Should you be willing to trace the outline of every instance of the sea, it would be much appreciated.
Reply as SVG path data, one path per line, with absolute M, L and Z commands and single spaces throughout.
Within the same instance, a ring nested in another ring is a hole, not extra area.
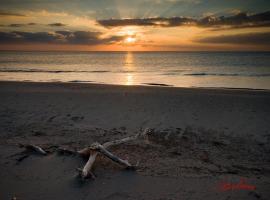
M 30 52 L 0 51 L 0 81 L 10 81 L 59 82 L 74 82 L 104 84 L 129 85 L 147 85 L 181 87 L 203 87 L 234 88 L 265 89 L 270 89 L 270 52 Z

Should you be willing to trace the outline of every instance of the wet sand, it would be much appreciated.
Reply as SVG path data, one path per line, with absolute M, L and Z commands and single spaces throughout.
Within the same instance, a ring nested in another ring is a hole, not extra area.
M 1 100 L 0 115 L 0 199 L 10 199 L 15 196 L 19 199 L 269 199 L 270 175 L 270 102 L 270 92 L 266 90 L 181 88 L 141 86 L 122 86 L 68 83 L 62 83 L 0 82 L 0 96 Z M 130 142 L 109 149 L 117 155 L 139 165 L 136 171 L 127 171 L 103 157 L 99 157 L 95 164 L 94 172 L 98 179 L 82 181 L 77 175 L 76 168 L 84 166 L 86 160 L 76 156 L 60 155 L 55 151 L 59 146 L 71 149 L 80 149 L 88 146 L 96 141 L 101 143 L 122 138 L 141 132 L 146 128 L 150 128 L 153 132 L 149 138 L 150 143 Z M 20 153 L 24 150 L 18 146 L 21 144 L 36 144 L 51 152 L 48 156 L 30 155 L 24 158 Z M 225 191 L 220 191 L 220 184 L 225 183 L 237 184 L 244 178 L 246 184 L 257 186 L 255 190 L 240 189 Z

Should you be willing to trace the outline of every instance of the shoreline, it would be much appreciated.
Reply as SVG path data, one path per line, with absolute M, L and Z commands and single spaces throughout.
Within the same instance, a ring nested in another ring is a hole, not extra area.
M 198 87 L 194 86 L 188 87 L 181 87 L 170 85 L 156 83 L 152 83 L 139 85 L 126 85 L 114 84 L 98 83 L 90 81 L 71 81 L 67 82 L 55 81 L 42 81 L 38 82 L 32 81 L 10 81 L 0 80 L 0 84 L 10 83 L 17 84 L 28 84 L 26 83 L 33 84 L 39 84 L 44 85 L 42 84 L 61 85 L 73 85 L 71 84 L 78 85 L 86 85 L 93 86 L 98 87 L 96 86 L 105 87 L 107 86 L 112 87 L 120 87 L 133 88 L 131 87 L 137 88 L 141 87 L 142 88 L 164 88 L 170 89 L 189 90 L 214 90 L 219 91 L 217 90 L 230 91 L 253 91 L 270 92 L 270 89 L 243 88 L 221 87 Z

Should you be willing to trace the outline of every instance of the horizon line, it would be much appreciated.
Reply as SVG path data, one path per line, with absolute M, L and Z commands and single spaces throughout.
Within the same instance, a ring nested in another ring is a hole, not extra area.
M 0 52 L 95 52 L 100 53 L 104 52 L 105 53 L 120 52 L 135 52 L 133 53 L 140 52 L 177 52 L 181 53 L 190 52 L 227 52 L 269 52 L 270 54 L 270 50 L 131 50 L 133 51 L 127 50 L 111 50 L 113 51 L 108 50 L 104 51 L 100 50 L 1 50 L 0 48 Z

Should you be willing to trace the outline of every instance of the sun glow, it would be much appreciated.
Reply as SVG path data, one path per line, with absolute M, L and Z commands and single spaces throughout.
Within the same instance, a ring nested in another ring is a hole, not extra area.
M 129 45 L 133 44 L 137 42 L 141 36 L 141 31 L 139 27 L 127 26 L 129 27 L 123 27 L 117 30 L 116 34 L 124 38 L 123 41 L 123 42 L 125 45 Z
M 132 37 L 127 37 L 125 40 L 125 42 L 131 44 L 129 43 L 133 43 L 136 42 L 136 38 Z

